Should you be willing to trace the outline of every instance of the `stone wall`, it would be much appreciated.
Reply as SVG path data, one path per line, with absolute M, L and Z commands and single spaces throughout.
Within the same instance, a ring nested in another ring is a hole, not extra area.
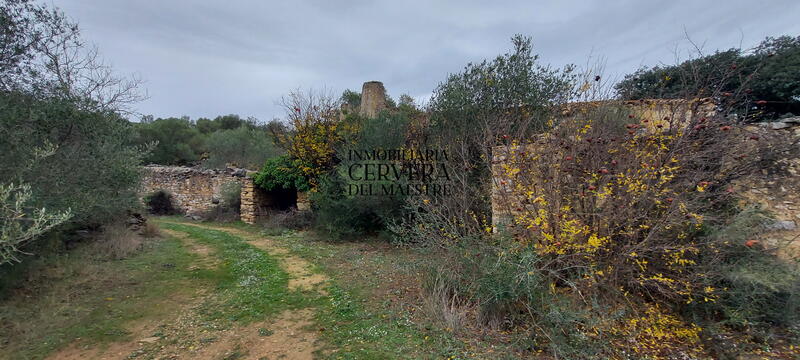
M 243 222 L 250 224 L 255 224 L 260 216 L 260 212 L 261 204 L 265 202 L 265 195 L 264 191 L 256 186 L 255 185 L 252 177 L 246 177 L 242 183 L 240 217 Z
M 656 128 L 685 127 L 691 119 L 698 117 L 712 117 L 716 112 L 717 106 L 710 98 L 701 98 L 688 101 L 683 99 L 650 99 L 619 101 L 599 101 L 572 103 L 567 104 L 562 108 L 560 116 L 569 117 L 579 112 L 602 106 L 606 109 L 622 111 L 626 114 L 633 115 L 636 119 L 649 120 L 643 126 L 647 129 L 653 130 Z
M 246 171 L 242 169 L 226 169 L 222 170 L 193 168 L 187 167 L 150 165 L 143 168 L 142 188 L 140 192 L 142 197 L 161 190 L 171 194 L 174 206 L 182 213 L 194 216 L 200 216 L 224 200 L 220 196 L 223 185 L 232 182 L 242 184 L 246 178 Z
M 759 204 L 761 208 L 767 210 L 773 218 L 758 238 L 769 247 L 778 247 L 790 258 L 800 259 L 800 204 L 800 151 L 800 117 L 793 117 L 774 122 L 755 125 L 772 130 L 781 135 L 789 136 L 794 143 L 794 156 L 782 159 L 774 169 L 765 170 L 748 183 L 744 184 L 738 184 L 737 192 L 741 193 L 749 204 Z
M 269 214 L 269 209 L 276 205 L 276 194 L 262 189 L 255 185 L 252 177 L 255 172 L 239 169 L 226 169 L 222 170 L 193 168 L 189 167 L 149 165 L 143 168 L 142 188 L 140 194 L 142 198 L 147 195 L 159 191 L 165 191 L 172 196 L 173 204 L 181 213 L 191 216 L 202 216 L 207 212 L 224 201 L 221 196 L 222 187 L 228 183 L 237 183 L 241 185 L 241 196 L 240 217 L 243 222 L 253 224 L 263 217 Z M 297 193 L 296 208 L 300 211 L 310 211 L 310 203 L 307 193 Z

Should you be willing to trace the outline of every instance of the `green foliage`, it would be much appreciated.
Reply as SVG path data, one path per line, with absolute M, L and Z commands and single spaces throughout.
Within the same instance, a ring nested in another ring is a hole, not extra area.
M 287 130 L 279 124 L 270 123 L 265 125 L 257 124 L 255 118 L 243 119 L 236 114 L 220 116 L 213 119 L 201 118 L 194 122 L 187 117 L 145 120 L 134 125 L 137 131 L 134 143 L 138 145 L 156 144 L 144 162 L 165 165 L 193 165 L 199 163 L 208 168 L 223 168 L 229 165 L 247 168 L 257 168 L 268 158 L 279 155 L 283 152 L 276 146 L 280 136 Z
M 768 37 L 751 52 L 746 52 L 735 48 L 688 60 L 676 65 L 642 68 L 631 74 L 626 75 L 615 87 L 620 97 L 624 99 L 669 98 L 683 98 L 717 96 L 726 92 L 735 94 L 744 91 L 745 101 L 749 106 L 756 105 L 767 116 L 775 116 L 800 110 L 800 50 L 800 37 L 781 36 L 777 38 Z M 753 103 L 757 101 L 766 101 L 766 104 Z
M 701 258 L 701 266 L 714 266 L 706 272 L 713 275 L 707 278 L 704 285 L 727 290 L 721 293 L 720 299 L 713 302 L 703 302 L 687 307 L 691 315 L 713 320 L 722 319 L 722 324 L 730 325 L 740 328 L 751 327 L 763 329 L 773 325 L 790 326 L 797 324 L 800 319 L 800 271 L 796 262 L 780 259 L 773 253 L 758 245 L 753 247 L 745 246 L 746 242 L 756 236 L 770 220 L 763 211 L 756 208 L 747 208 L 731 217 L 729 222 L 710 231 L 707 237 L 718 245 L 720 251 L 712 257 L 721 257 L 722 261 L 718 262 L 709 255 Z
M 761 61 L 762 66 L 751 86 L 753 91 L 754 99 L 778 102 L 787 102 L 796 104 L 800 103 L 800 37 L 781 36 L 777 38 L 767 37 L 755 50 L 752 56 L 755 61 Z
M 1 93 L 0 98 L 0 135 L 0 183 L 25 183 L 31 185 L 31 206 L 61 212 L 72 209 L 72 221 L 81 224 L 101 224 L 137 206 L 136 188 L 139 181 L 139 166 L 142 153 L 141 149 L 130 145 L 132 132 L 130 124 L 114 112 L 97 110 L 84 110 L 70 100 L 58 99 L 36 99 L 32 96 L 19 93 Z M 44 148 L 52 148 L 52 154 L 39 159 L 37 153 Z
M 546 117 L 531 118 L 532 115 L 543 110 L 545 106 L 567 100 L 571 94 L 572 66 L 561 71 L 537 64 L 538 56 L 533 54 L 531 39 L 518 35 L 512 38 L 513 51 L 499 56 L 493 60 L 467 65 L 461 73 L 451 74 L 444 83 L 439 84 L 430 102 L 431 114 L 431 131 L 443 138 L 451 137 L 463 141 L 481 143 L 494 140 L 487 131 L 506 131 L 502 134 L 511 134 L 511 129 L 520 127 L 531 132 L 539 132 L 546 128 Z M 508 124 L 501 123 L 500 118 L 507 118 L 512 111 L 516 117 L 508 118 Z M 487 129 L 490 125 L 495 128 Z
M 361 94 L 357 92 L 347 89 L 342 94 L 340 99 L 343 104 L 347 104 L 353 109 L 357 108 L 361 102 Z
M 255 184 L 267 190 L 273 190 L 280 189 L 289 190 L 294 189 L 301 192 L 310 190 L 310 186 L 308 181 L 299 169 L 295 166 L 293 161 L 286 155 L 284 155 L 267 160 L 262 169 L 254 177 Z
M 409 132 L 410 119 L 407 113 L 396 111 L 392 112 L 382 111 L 377 118 L 369 119 L 354 115 L 349 115 L 346 121 L 358 129 L 351 137 L 338 146 L 336 151 L 339 162 L 334 171 L 326 175 L 311 200 L 314 205 L 317 226 L 335 237 L 350 237 L 384 230 L 389 222 L 403 214 L 404 195 L 367 195 L 355 194 L 351 189 L 359 185 L 358 181 L 350 178 L 350 168 L 355 164 L 363 165 L 366 161 L 349 158 L 349 152 L 361 150 L 399 149 L 405 146 L 405 135 Z M 383 184 L 394 185 L 391 180 L 368 182 L 374 187 L 378 188 Z
M 348 195 L 348 187 L 349 183 L 344 177 L 337 174 L 333 174 L 322 178 L 316 192 L 312 193 L 311 201 L 314 207 L 316 226 L 331 236 L 338 239 L 378 232 L 385 228 L 387 221 L 400 215 L 402 201 L 399 197 L 383 196 L 370 196 Z
M 238 128 L 213 132 L 208 137 L 206 144 L 208 150 L 209 156 L 207 160 L 203 162 L 203 166 L 210 168 L 223 168 L 229 165 L 251 169 L 257 168 L 268 159 L 279 155 L 283 152 L 276 147 L 273 141 L 263 129 L 259 128 L 251 128 L 242 126 Z
M 71 216 L 70 210 L 59 213 L 52 213 L 43 208 L 30 211 L 31 190 L 29 185 L 17 185 L 11 184 L 7 186 L 0 184 L 0 231 L 0 265 L 12 262 L 19 262 L 18 254 L 26 243 L 43 234 L 54 227 L 66 222 Z
M 631 74 L 626 75 L 622 81 L 614 86 L 623 99 L 672 98 L 701 97 L 713 95 L 713 91 L 728 92 L 738 89 L 741 85 L 739 77 L 729 77 L 732 65 L 741 62 L 742 54 L 741 49 L 730 49 L 695 59 L 688 60 L 678 65 L 672 66 L 656 66 L 652 68 L 642 68 Z M 708 84 L 722 83 L 722 88 L 718 89 L 707 88 Z M 739 69 L 743 71 L 753 71 L 752 64 L 747 64 L 747 69 Z
M 165 119 L 158 119 L 152 122 L 134 124 L 137 131 L 136 145 L 156 144 L 144 160 L 147 163 L 170 165 L 186 165 L 198 161 L 205 148 L 204 138 L 200 132 L 196 129 L 188 118 L 169 118 Z
M 492 241 L 481 240 L 467 241 L 453 246 L 452 250 L 428 269 L 423 280 L 423 288 L 426 297 L 441 297 L 437 301 L 449 302 L 456 307 L 477 306 L 477 321 L 484 326 L 496 329 L 512 328 L 517 325 L 535 323 L 517 345 L 530 352 L 547 350 L 558 357 L 572 359 L 605 358 L 597 356 L 605 351 L 610 339 L 602 336 L 590 337 L 582 333 L 582 329 L 593 328 L 598 329 L 598 325 L 621 315 L 601 311 L 602 307 L 596 304 L 597 308 L 593 309 L 564 295 L 552 291 L 550 280 L 540 272 L 531 270 L 545 266 L 545 260 L 535 252 L 530 250 L 506 251 L 508 239 L 501 237 Z M 461 300 L 453 303 L 453 298 Z

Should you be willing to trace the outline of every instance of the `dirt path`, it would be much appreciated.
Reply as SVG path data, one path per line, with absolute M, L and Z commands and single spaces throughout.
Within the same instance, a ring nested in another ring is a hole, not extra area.
M 204 224 L 194 223 L 191 225 L 209 229 L 226 232 L 244 239 L 250 244 L 276 257 L 280 261 L 283 268 L 290 275 L 289 286 L 289 290 L 299 290 L 310 291 L 315 290 L 321 292 L 325 291 L 319 287 L 328 279 L 322 274 L 312 272 L 312 264 L 301 258 L 293 255 L 285 248 L 277 244 L 268 237 L 239 229 Z
M 314 326 L 314 313 L 312 309 L 287 310 L 274 317 L 242 326 L 216 330 L 215 325 L 202 321 L 197 309 L 212 292 L 206 289 L 197 289 L 197 296 L 168 304 L 175 307 L 169 319 L 144 319 L 126 328 L 132 341 L 111 343 L 104 347 L 89 347 L 76 343 L 52 355 L 48 359 L 125 359 L 134 358 L 157 359 L 311 359 L 318 348 L 316 330 Z M 314 273 L 311 264 L 301 258 L 291 255 L 289 251 L 268 238 L 242 230 L 203 224 L 192 223 L 187 225 L 225 232 L 241 238 L 279 260 L 282 267 L 290 275 L 289 290 L 295 290 L 322 293 L 321 285 L 328 279 L 323 275 Z M 214 255 L 213 249 L 196 241 L 184 232 L 163 230 L 165 234 L 179 239 L 187 250 L 196 255 L 197 260 L 190 266 L 190 270 L 216 268 L 220 263 L 220 259 Z M 156 304 L 143 304 L 143 306 L 153 306 Z

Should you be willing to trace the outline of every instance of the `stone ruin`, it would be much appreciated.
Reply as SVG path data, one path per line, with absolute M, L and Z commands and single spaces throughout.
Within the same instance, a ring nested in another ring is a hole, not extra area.
M 252 224 L 269 215 L 269 211 L 295 209 L 302 211 L 310 211 L 310 205 L 308 194 L 303 192 L 275 190 L 277 191 L 267 191 L 255 185 L 252 176 L 255 172 L 244 169 L 233 168 L 219 169 L 205 169 L 194 167 L 148 165 L 143 168 L 142 188 L 139 193 L 143 197 L 162 190 L 171 196 L 173 206 L 181 213 L 194 218 L 201 218 L 215 207 L 221 205 L 223 201 L 221 194 L 224 185 L 228 183 L 238 183 L 241 187 L 240 219 L 244 222 Z M 358 109 L 360 115 L 370 118 L 374 118 L 387 107 L 386 98 L 386 90 L 380 81 L 368 81 L 362 85 L 361 104 Z M 343 107 L 342 114 L 350 110 Z
M 241 187 L 241 197 L 240 216 L 242 221 L 251 224 L 268 215 L 270 211 L 294 208 L 301 211 L 310 209 L 307 194 L 294 191 L 282 191 L 270 192 L 255 186 L 252 176 L 255 172 L 244 169 L 233 168 L 219 169 L 204 169 L 192 167 L 149 165 L 144 167 L 140 195 L 143 197 L 159 191 L 163 191 L 171 196 L 173 206 L 181 213 L 194 218 L 201 218 L 215 207 L 222 204 L 224 200 L 221 195 L 222 188 L 229 183 L 238 183 Z
M 367 118 L 376 118 L 380 112 L 387 107 L 386 102 L 386 92 L 383 83 L 378 81 L 370 81 L 364 83 L 362 87 L 361 99 L 361 103 L 359 111 L 359 114 Z

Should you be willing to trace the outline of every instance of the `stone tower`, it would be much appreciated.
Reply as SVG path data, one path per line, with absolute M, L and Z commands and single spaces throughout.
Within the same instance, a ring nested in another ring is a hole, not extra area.
M 381 110 L 386 109 L 386 92 L 382 82 L 376 81 L 370 81 L 363 84 L 361 96 L 361 103 L 359 113 L 361 115 L 368 118 L 373 118 L 377 117 Z

